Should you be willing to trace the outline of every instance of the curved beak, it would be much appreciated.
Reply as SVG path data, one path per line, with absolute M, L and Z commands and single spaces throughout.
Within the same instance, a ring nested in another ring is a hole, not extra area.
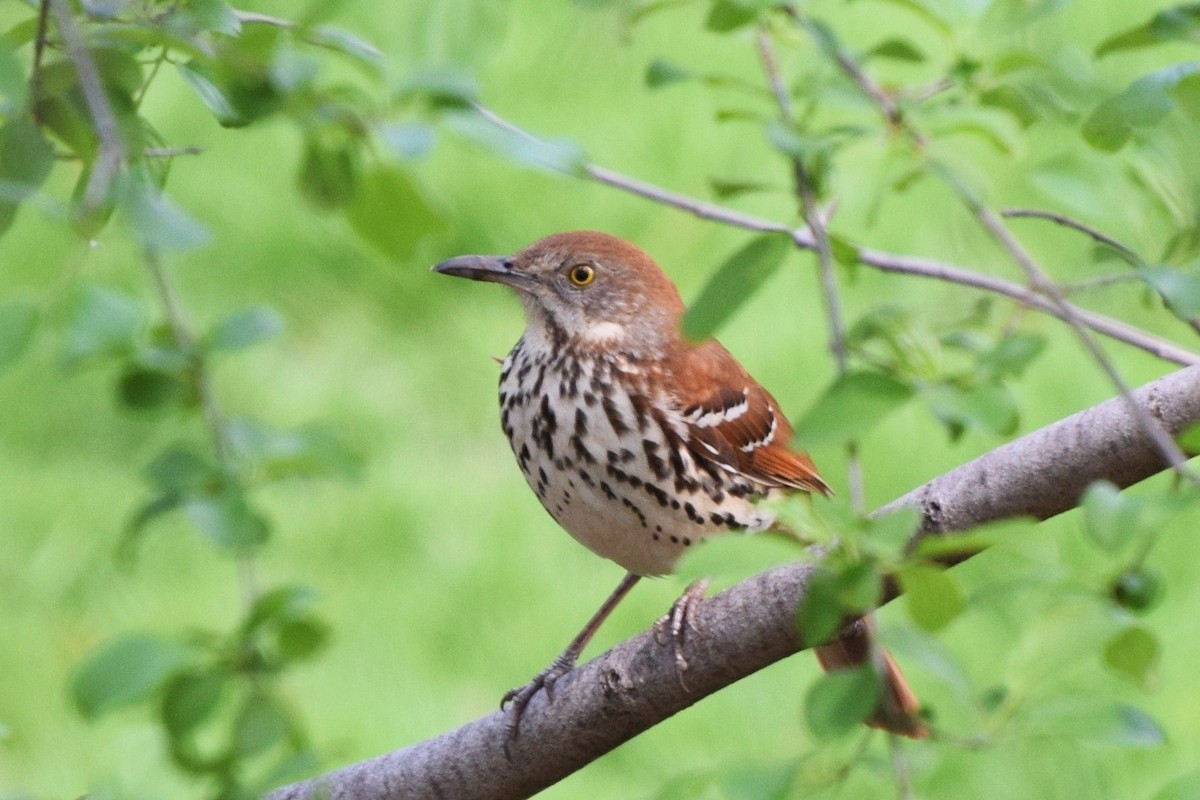
M 515 287 L 532 282 L 532 278 L 524 273 L 517 271 L 514 267 L 512 259 L 504 256 L 466 255 L 449 259 L 432 267 L 433 272 L 480 281 L 495 282 Z

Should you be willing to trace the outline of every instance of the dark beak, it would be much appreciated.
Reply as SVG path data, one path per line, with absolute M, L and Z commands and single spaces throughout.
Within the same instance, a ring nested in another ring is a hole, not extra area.
M 517 287 L 530 283 L 533 278 L 515 269 L 511 258 L 500 256 L 467 255 L 449 259 L 432 267 L 433 272 L 480 281 L 495 282 Z

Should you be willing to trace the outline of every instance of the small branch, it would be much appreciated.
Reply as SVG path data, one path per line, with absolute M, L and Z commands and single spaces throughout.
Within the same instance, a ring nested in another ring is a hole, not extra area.
M 795 228 L 691 197 L 588 163 L 584 168 L 586 175 L 593 180 L 663 205 L 669 206 L 704 219 L 751 231 L 788 233 L 797 247 L 810 250 L 815 248 L 815 240 L 808 228 Z M 1036 293 L 1016 284 L 934 260 L 862 248 L 858 252 L 860 263 L 882 271 L 935 279 L 1002 295 L 1060 319 L 1064 319 L 1061 310 Z M 1100 333 L 1182 366 L 1200 364 L 1200 355 L 1109 317 L 1072 306 L 1077 316 L 1086 326 Z M 496 126 L 534 142 L 542 141 L 483 106 L 475 104 L 474 109 L 484 118 Z
M 171 158 L 182 156 L 198 155 L 203 153 L 203 148 L 199 146 L 184 146 L 181 147 L 148 148 L 144 150 L 143 155 L 151 158 Z
M 106 93 L 97 67 L 85 42 L 77 28 L 66 0 L 45 0 L 54 14 L 57 26 L 78 77 L 81 90 L 99 142 L 99 150 L 92 163 L 90 176 L 82 197 L 82 206 L 85 215 L 98 209 L 107 201 L 111 186 L 126 156 L 125 146 L 121 138 L 115 115 Z
M 511 747 L 511 760 L 504 757 L 506 715 L 499 710 L 444 735 L 272 792 L 268 800 L 403 800 L 446 796 L 461 800 L 516 800 L 546 788 L 647 729 L 714 692 L 806 647 L 793 622 L 814 567 L 795 563 L 763 572 L 699 604 L 695 621 L 699 635 L 688 639 L 688 690 L 681 687 L 668 644 L 658 645 L 650 631 L 631 638 L 571 672 L 557 683 L 553 704 L 542 693 L 535 697 L 523 717 L 521 735 Z M 880 514 L 905 505 L 922 511 L 924 536 L 964 530 L 987 522 L 1016 517 L 1048 518 L 1073 508 L 1089 483 L 1104 478 L 1124 488 L 1168 467 L 1156 445 L 1140 433 L 1124 400 L 1115 398 L 1010 443 L 928 483 L 881 509 Z M 1135 401 L 1173 434 L 1200 420 L 1200 367 L 1192 367 L 1167 376 L 1134 392 Z
M 34 43 L 34 49 L 30 83 L 30 95 L 35 123 L 41 124 L 37 101 L 40 94 L 41 76 L 41 69 L 45 48 L 47 43 L 49 7 L 51 0 L 40 0 L 38 11 L 37 26 Z
M 1056 212 L 1027 208 L 1008 208 L 1000 211 L 1001 216 L 1005 218 L 1029 218 L 1047 220 L 1084 234 L 1099 243 L 1117 252 L 1125 260 L 1134 266 L 1143 263 L 1141 258 L 1130 248 L 1115 239 L 1092 227 L 1080 221 Z

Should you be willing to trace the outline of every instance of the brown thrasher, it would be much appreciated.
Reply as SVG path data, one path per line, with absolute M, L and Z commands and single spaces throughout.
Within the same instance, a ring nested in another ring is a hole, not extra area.
M 719 534 L 770 529 L 775 519 L 757 502 L 787 491 L 830 493 L 808 456 L 789 447 L 792 430 L 776 402 L 715 339 L 693 344 L 682 337 L 680 322 L 685 307 L 675 286 L 648 255 L 624 240 L 601 232 L 556 233 L 510 256 L 461 256 L 435 265 L 434 272 L 507 285 L 516 291 L 524 306 L 527 329 L 503 363 L 499 389 L 502 426 L 527 481 L 551 516 L 581 544 L 629 571 L 616 590 L 559 657 L 527 685 L 510 691 L 509 736 L 515 736 L 525 707 L 540 688 L 551 692 L 554 682 L 569 671 L 598 627 L 641 576 L 667 575 L 687 549 Z M 906 736 L 924 736 L 916 699 L 891 657 L 881 650 L 875 658 L 884 680 L 883 701 L 869 723 Z M 868 628 L 859 625 L 855 632 L 816 649 L 826 670 L 862 664 L 873 657 Z M 682 647 L 691 607 L 703 597 L 704 583 L 689 588 L 655 630 L 672 634 L 680 677 L 686 668 Z

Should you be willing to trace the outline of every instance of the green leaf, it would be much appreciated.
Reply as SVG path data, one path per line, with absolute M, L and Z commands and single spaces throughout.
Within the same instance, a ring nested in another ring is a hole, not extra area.
M 1106 481 L 1098 481 L 1089 486 L 1083 496 L 1081 504 L 1086 532 L 1097 545 L 1109 552 L 1118 552 L 1139 534 L 1142 505 L 1137 499 L 1122 494 L 1116 486 Z
M 148 411 L 168 405 L 182 403 L 191 393 L 184 377 L 177 372 L 145 367 L 137 364 L 129 364 L 123 370 L 117 382 L 117 393 L 119 402 L 128 409 L 139 411 Z
M 1129 88 L 1100 104 L 1084 122 L 1082 132 L 1086 141 L 1097 149 L 1112 152 L 1118 150 L 1128 142 L 1136 129 L 1152 127 L 1162 121 L 1176 107 L 1171 92 L 1180 82 L 1200 72 L 1200 62 L 1184 62 L 1158 70 L 1134 82 Z
M 352 229 L 365 241 L 395 262 L 403 262 L 411 257 L 417 245 L 425 237 L 446 228 L 446 222 L 440 211 L 425 195 L 424 191 L 407 171 L 397 166 L 386 166 L 367 171 L 361 177 L 357 196 L 344 210 L 345 217 Z
M 133 350 L 135 339 L 142 322 L 140 312 L 134 300 L 114 290 L 97 287 L 87 287 L 80 295 L 68 326 L 67 337 L 67 346 L 64 358 L 68 365 L 75 365 L 87 359 L 128 354 Z
M 783 533 L 766 532 L 752 536 L 733 535 L 714 538 L 702 547 L 693 547 L 688 549 L 674 571 L 682 579 L 691 581 L 707 578 L 734 581 L 743 579 L 774 566 L 793 561 L 803 556 L 803 545 L 797 540 Z
M 1143 48 L 1174 41 L 1200 42 L 1200 4 L 1183 4 L 1158 13 L 1148 22 L 1108 38 L 1096 47 L 1095 54 L 1097 58 L 1124 50 Z
M 718 33 L 725 33 L 733 31 L 752 23 L 757 19 L 759 9 L 753 5 L 733 0 L 715 0 L 704 25 L 708 30 Z
M 1185 320 L 1200 318 L 1200 267 L 1176 268 L 1164 266 L 1142 267 L 1136 270 L 1139 277 L 1159 293 L 1167 306 L 1175 315 Z
M 191 650 L 180 642 L 158 636 L 133 634 L 110 642 L 89 656 L 78 669 L 72 681 L 71 692 L 76 707 L 85 719 L 91 720 L 113 709 L 143 701 L 159 690 L 171 676 L 188 663 L 192 655 Z
M 39 312 L 35 305 L 20 301 L 10 301 L 0 305 L 0 374 L 12 366 L 27 349 L 36 328 Z
M 796 623 L 806 644 L 815 645 L 829 641 L 839 630 L 845 615 L 839 603 L 840 582 L 838 574 L 827 566 L 821 566 L 813 572 L 805 588 L 805 595 L 797 614 Z
M 577 143 L 563 139 L 537 139 L 509 130 L 501 128 L 475 114 L 456 113 L 447 116 L 446 125 L 452 131 L 499 153 L 519 164 L 577 176 L 586 176 L 587 161 L 585 152 Z
M 758 289 L 775 273 L 792 247 L 791 239 L 781 234 L 764 234 L 755 238 L 732 255 L 719 267 L 702 291 L 700 297 L 688 308 L 683 321 L 683 334 L 692 341 L 701 341 L 708 338 Z
M 645 76 L 645 83 L 648 88 L 660 88 L 669 84 L 689 81 L 695 77 L 692 72 L 671 62 L 660 59 L 654 59 L 648 67 Z
M 913 397 L 916 390 L 909 384 L 879 372 L 851 371 L 836 379 L 823 393 L 813 406 L 796 424 L 796 441 L 807 447 L 837 444 L 860 439 L 877 425 L 889 414 L 897 410 Z
M 325 623 L 313 617 L 285 621 L 278 629 L 278 644 L 281 657 L 286 661 L 299 661 L 312 657 L 324 647 L 329 637 L 329 628 Z
M 310 586 L 297 585 L 278 587 L 264 594 L 257 599 L 242 624 L 242 637 L 251 635 L 265 626 L 280 626 L 286 622 L 308 618 L 310 610 L 317 601 L 317 592 Z
M 277 701 L 270 695 L 263 691 L 256 691 L 249 696 L 239 712 L 234 724 L 232 747 L 239 756 L 246 757 L 258 754 L 283 741 L 290 734 L 292 727 L 291 720 Z
M 0 126 L 0 234 L 7 230 L 14 221 L 19 204 L 36 191 L 44 183 L 54 164 L 53 151 L 38 127 L 32 120 L 21 117 L 13 117 Z
M 1200 454 L 1200 423 L 1196 423 L 1186 428 L 1177 435 L 1176 439 L 1179 445 L 1187 454 L 1192 455 Z
M 438 108 L 468 108 L 479 99 L 479 90 L 475 79 L 465 72 L 449 69 L 429 69 L 416 71 L 410 75 L 401 87 L 402 94 L 422 97 Z
M 1025 370 L 1044 350 L 1047 341 L 1041 335 L 1029 333 L 1017 333 L 1004 338 L 990 351 L 981 357 L 977 364 L 987 379 L 1000 379 L 1010 377 L 1019 377 Z
M 351 479 L 357 478 L 360 469 L 359 460 L 351 450 L 334 436 L 318 428 L 304 428 L 287 431 L 281 431 L 248 419 L 237 419 L 227 425 L 227 434 L 231 448 L 239 459 L 247 463 L 268 480 L 298 477 L 335 476 Z
M 942 568 L 927 564 L 915 563 L 904 566 L 899 573 L 900 582 L 904 592 L 906 608 L 913 621 L 918 627 L 931 632 L 939 631 L 947 625 L 965 608 L 966 598 L 957 581 Z
M 186 84 L 192 89 L 222 126 L 227 127 L 236 127 L 247 124 L 248 120 L 244 118 L 234 105 L 231 99 L 218 85 L 213 75 L 204 65 L 197 61 L 186 63 L 176 63 L 176 68 Z
M 187 6 L 191 16 L 204 30 L 230 36 L 237 36 L 241 31 L 241 24 L 233 8 L 223 0 L 187 0 Z
M 1109 640 L 1104 649 L 1104 658 L 1107 665 L 1115 671 L 1145 689 L 1151 688 L 1154 682 L 1161 653 L 1161 649 L 1157 638 L 1148 630 L 1139 626 L 1131 626 L 1121 631 Z
M 210 718 L 219 706 L 231 683 L 230 675 L 222 669 L 189 670 L 175 675 L 166 685 L 161 710 L 162 720 L 168 732 L 176 738 L 189 732 Z
M 368 42 L 344 30 L 326 25 L 318 25 L 304 31 L 304 39 L 309 43 L 332 51 L 347 57 L 365 69 L 368 74 L 377 77 L 383 77 L 385 64 L 385 60 L 380 50 Z
M 232 487 L 211 495 L 188 498 L 182 505 L 185 515 L 195 528 L 215 545 L 239 553 L 252 550 L 265 542 L 269 532 L 269 526 L 265 519 L 249 505 L 244 494 Z
M 1109 708 L 1104 716 L 1099 720 L 1100 724 L 1091 727 L 1086 736 L 1086 741 L 1098 745 L 1140 749 L 1160 746 L 1166 742 L 1166 736 L 1156 721 L 1145 712 L 1135 707 L 1123 704 L 1118 704 Z
M 1000 153 L 1010 155 L 1020 150 L 1023 136 L 1019 123 L 1013 115 L 1006 111 L 994 108 L 949 106 L 926 116 L 926 123 L 933 136 L 938 138 L 954 134 L 962 134 L 975 136 L 991 145 Z
M 204 487 L 214 487 L 219 479 L 219 473 L 215 466 L 188 446 L 176 444 L 165 449 L 148 464 L 144 471 L 147 479 L 155 486 L 165 492 L 185 494 Z
M 405 160 L 414 160 L 425 156 L 432 150 L 435 143 L 435 135 L 432 127 L 428 125 L 419 123 L 391 123 L 378 127 L 377 132 L 379 137 L 398 158 Z
M 1109 588 L 1112 599 L 1121 606 L 1137 613 L 1145 613 L 1154 607 L 1161 599 L 1163 590 L 1161 580 L 1156 572 L 1143 565 L 1129 568 L 1116 577 Z
M 281 334 L 284 329 L 284 320 L 278 312 L 268 307 L 259 306 L 236 312 L 225 319 L 212 329 L 204 341 L 208 349 L 229 351 L 243 349 L 260 343 Z
M 360 142 L 339 129 L 311 135 L 307 138 L 298 176 L 298 184 L 303 196 L 318 209 L 337 209 L 349 204 L 356 198 L 360 169 Z
M 210 238 L 209 230 L 163 194 L 143 172 L 123 174 L 118 182 L 118 196 L 121 210 L 134 236 L 142 247 L 156 251 L 180 251 L 190 249 L 207 243 Z
M 750 193 L 774 191 L 779 188 L 766 182 L 732 179 L 728 180 L 714 178 L 709 180 L 709 185 L 715 196 L 719 199 L 725 200 Z
M 876 57 L 886 58 L 909 63 L 921 63 L 925 61 L 925 55 L 913 44 L 908 40 L 892 38 L 884 41 L 872 48 L 864 54 L 865 59 Z
M 947 382 L 922 386 L 922 394 L 939 420 L 948 428 L 952 440 L 956 439 L 968 428 L 981 428 L 1002 436 L 1011 436 L 1019 426 L 1019 413 L 1011 390 L 1003 384 L 986 383 L 970 388 L 963 388 L 953 383 Z
M 880 695 L 880 680 L 871 666 L 866 665 L 856 668 L 836 671 L 822 676 L 815 682 L 806 695 L 804 712 L 807 723 L 814 736 L 820 739 L 836 738 L 855 731 L 860 723 L 876 708 Z

